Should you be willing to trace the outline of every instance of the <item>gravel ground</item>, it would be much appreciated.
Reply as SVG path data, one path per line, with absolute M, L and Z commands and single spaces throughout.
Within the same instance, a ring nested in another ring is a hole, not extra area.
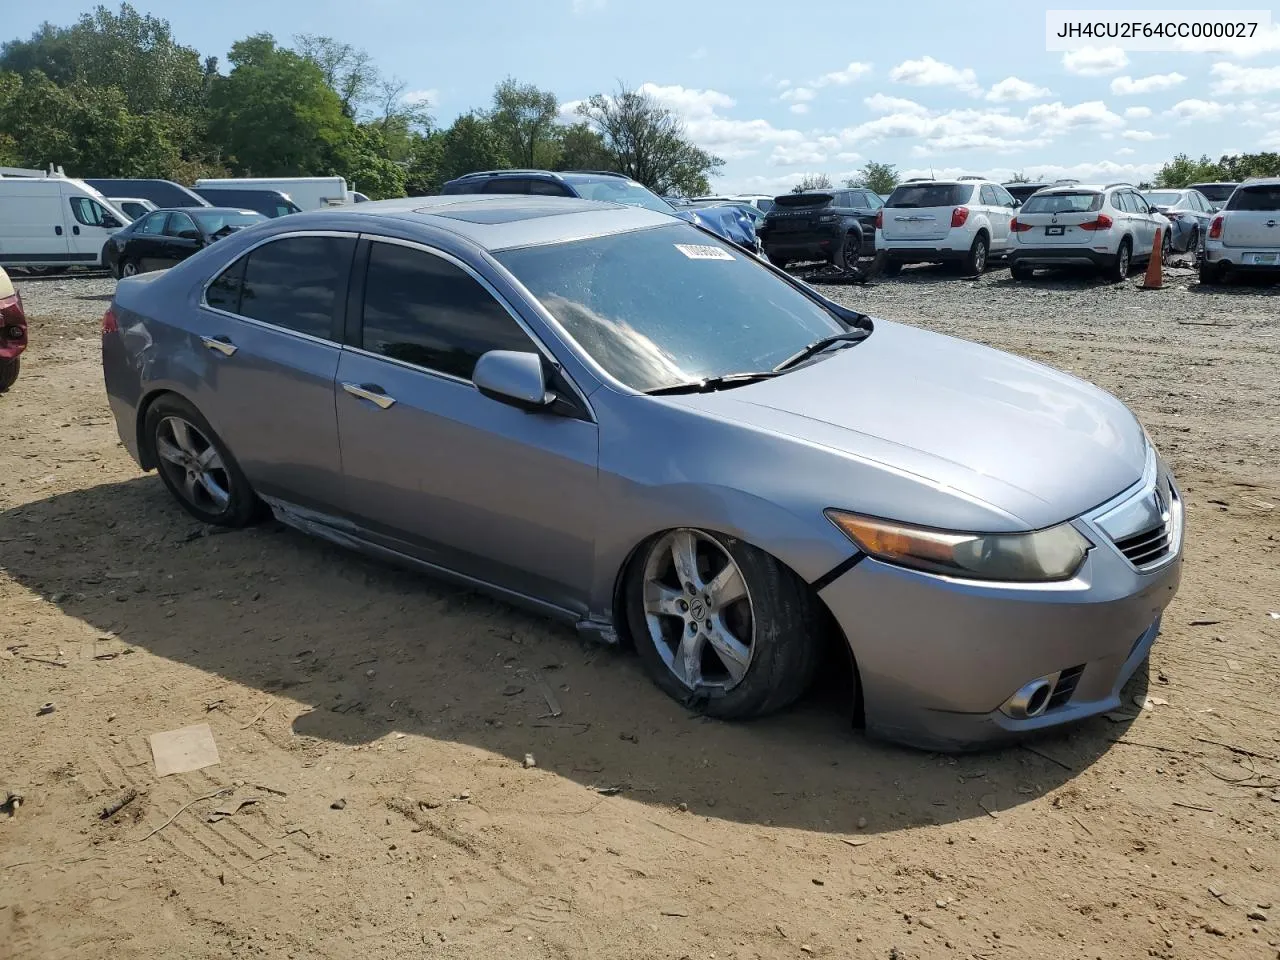
M 822 688 L 789 713 L 747 725 L 697 721 L 654 688 L 628 653 L 582 645 L 572 630 L 269 525 L 221 536 L 204 535 L 120 449 L 101 386 L 98 323 L 115 284 L 105 279 L 18 280 L 32 320 L 31 348 L 16 387 L 0 399 L 0 799 L 18 791 L 24 803 L 0 814 L 0 960 L 95 958 L 525 958 L 933 960 L 937 958 L 1276 960 L 1280 937 L 1280 290 L 1240 285 L 1208 292 L 1180 274 L 1157 293 L 1063 277 L 1016 285 L 999 269 L 974 282 L 925 267 L 876 284 L 827 291 L 865 312 L 981 341 L 1070 370 L 1126 398 L 1178 472 L 1189 513 L 1184 580 L 1149 663 L 1126 692 L 1128 711 L 1023 746 L 958 758 L 875 745 L 850 727 L 837 694 Z M 147 736 L 201 722 L 211 726 L 221 762 L 198 772 L 155 778 Z

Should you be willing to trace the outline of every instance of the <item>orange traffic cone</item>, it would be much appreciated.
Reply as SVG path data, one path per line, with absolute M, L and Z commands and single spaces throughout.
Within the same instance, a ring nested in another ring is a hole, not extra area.
M 1154 290 L 1161 289 L 1163 285 L 1162 263 L 1163 255 L 1163 227 L 1157 227 L 1154 240 L 1154 244 L 1144 279 L 1141 285 L 1141 289 L 1148 290 Z

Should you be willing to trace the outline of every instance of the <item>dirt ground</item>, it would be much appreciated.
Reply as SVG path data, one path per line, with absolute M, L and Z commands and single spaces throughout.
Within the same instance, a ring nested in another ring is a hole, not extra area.
M 1177 472 L 1189 507 L 1185 579 L 1151 659 L 1126 693 L 1152 706 L 1000 751 L 952 758 L 876 744 L 852 727 L 837 690 L 822 689 L 786 715 L 736 726 L 696 719 L 649 684 L 633 654 L 584 645 L 570 629 L 270 525 L 222 536 L 196 526 L 120 448 L 101 387 L 97 326 L 112 283 L 64 278 L 19 283 L 34 321 L 25 371 L 0 404 L 0 791 L 23 794 L 20 808 L 0 813 L 0 958 L 133 958 L 799 958 L 1277 958 L 1280 949 L 1280 288 L 1237 287 L 1209 293 L 1184 276 L 1152 294 L 1068 278 L 1015 286 L 1003 270 L 971 283 L 928 268 L 839 296 L 869 312 L 984 341 L 1077 372 L 1132 404 Z M 203 722 L 213 730 L 220 764 L 157 779 L 147 736 Z M 105 820 L 99 813 L 134 789 L 138 796 Z

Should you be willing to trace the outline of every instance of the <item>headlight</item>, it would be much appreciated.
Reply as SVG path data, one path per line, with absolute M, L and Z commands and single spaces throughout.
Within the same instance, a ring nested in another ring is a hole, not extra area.
M 1009 534 L 980 534 L 943 531 L 872 518 L 831 509 L 826 511 L 826 516 L 865 553 L 883 561 L 928 572 L 965 578 L 1011 582 L 1043 582 L 1069 579 L 1079 568 L 1092 544 L 1069 523 L 1029 533 Z

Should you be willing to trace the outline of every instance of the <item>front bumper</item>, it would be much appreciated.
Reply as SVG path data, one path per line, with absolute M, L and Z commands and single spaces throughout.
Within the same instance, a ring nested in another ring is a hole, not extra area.
M 1183 520 L 1180 505 L 1175 518 L 1175 549 L 1161 565 L 1144 573 L 1135 568 L 1089 519 L 1075 522 L 1094 544 L 1080 571 L 1069 581 L 1040 584 L 996 584 L 952 579 L 912 571 L 865 558 L 819 593 L 848 638 L 857 665 L 867 729 L 874 736 L 928 749 L 951 751 L 975 748 L 1070 723 L 1119 707 L 1121 689 L 1145 659 L 1159 631 L 1162 613 L 1176 593 L 1181 577 Z M 1061 674 L 1075 683 L 1038 716 L 1018 720 L 1002 709 L 1016 692 L 1035 679 Z
M 1013 247 L 1009 254 L 1010 265 L 1022 265 L 1030 267 L 1087 266 L 1098 268 L 1109 266 L 1116 261 L 1116 253 L 1097 251 L 1087 247 L 1065 247 L 1057 248 Z

